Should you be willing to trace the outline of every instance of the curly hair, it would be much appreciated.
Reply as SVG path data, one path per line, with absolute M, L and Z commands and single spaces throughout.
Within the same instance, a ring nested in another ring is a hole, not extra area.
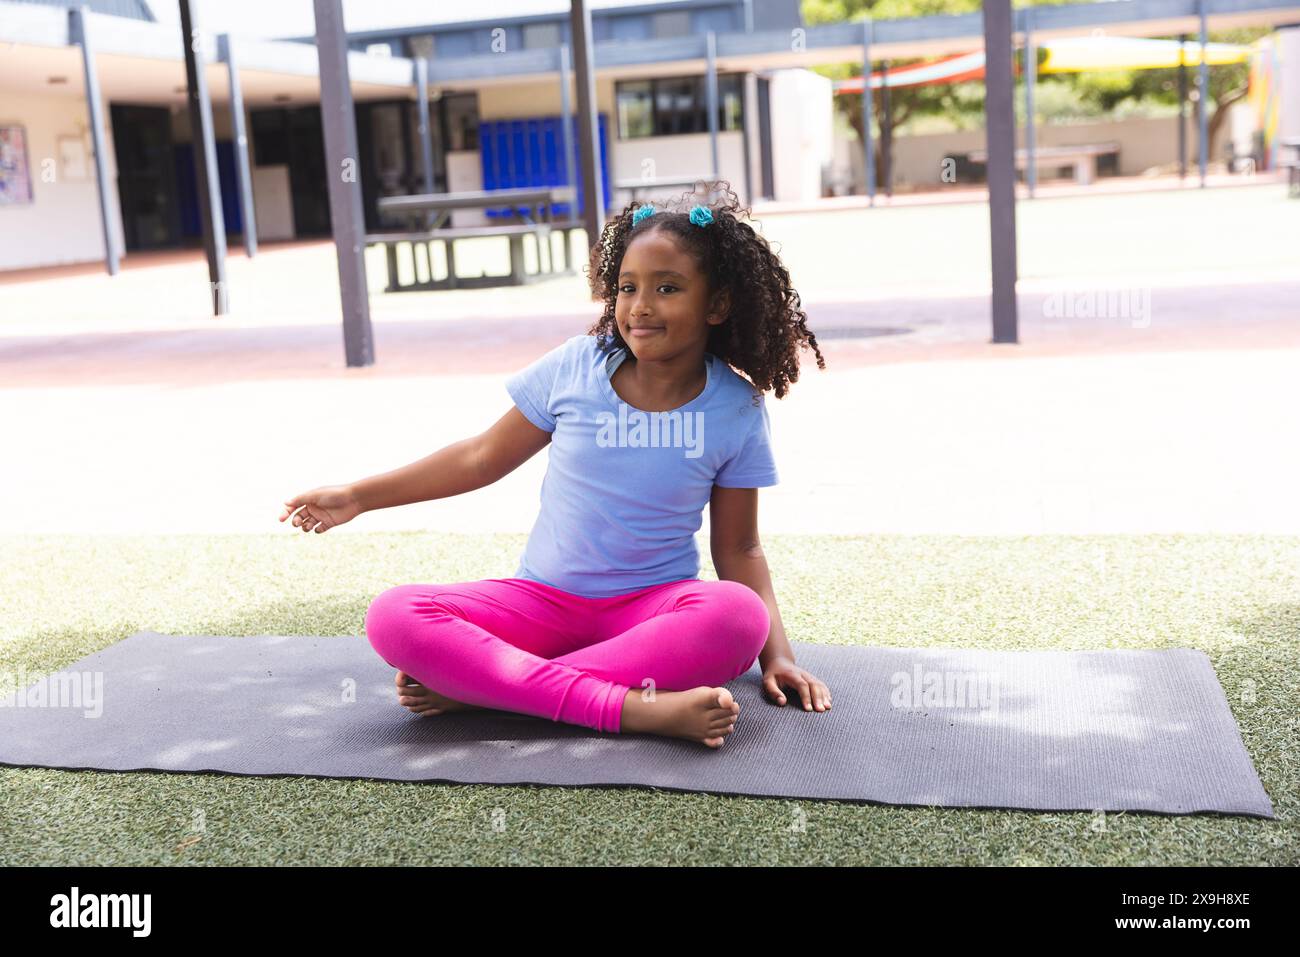
M 726 181 L 712 181 L 707 196 L 723 194 L 723 202 L 706 203 L 695 193 L 705 181 L 697 181 L 694 189 L 676 200 L 676 210 L 661 210 L 634 224 L 633 213 L 643 204 L 631 201 L 618 216 L 606 223 L 599 241 L 592 247 L 586 271 L 594 300 L 604 300 L 604 313 L 586 334 L 597 336 L 601 349 L 627 345 L 614 318 L 622 261 L 631 240 L 654 229 L 670 235 L 694 261 L 707 282 L 710 301 L 723 290 L 728 290 L 730 309 L 726 321 L 711 327 L 705 349 L 743 373 L 760 393 L 772 390 L 779 400 L 799 376 L 799 348 L 805 344 L 815 352 L 819 369 L 826 366 L 787 270 L 765 239 L 738 216 L 749 213 Z M 688 209 L 698 201 L 712 212 L 713 222 L 702 228 L 690 222 Z

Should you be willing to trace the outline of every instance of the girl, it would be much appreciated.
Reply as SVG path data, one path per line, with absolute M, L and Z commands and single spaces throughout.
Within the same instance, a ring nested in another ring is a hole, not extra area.
M 783 397 L 799 372 L 798 348 L 806 343 L 826 367 L 787 271 L 762 237 L 740 219 L 735 192 L 717 183 L 727 202 L 675 210 L 633 203 L 605 226 L 586 269 L 594 298 L 604 302 L 604 314 L 586 334 L 575 335 L 508 379 L 506 387 L 515 404 L 492 428 L 401 469 L 348 485 L 319 488 L 291 498 L 279 519 L 320 533 L 371 509 L 447 497 L 492 484 L 550 443 L 540 511 L 513 577 L 449 584 L 404 584 L 381 593 L 368 607 L 364 630 L 377 653 L 395 669 L 400 704 L 423 716 L 475 708 L 508 710 L 613 732 L 642 732 L 687 738 L 717 749 L 736 726 L 740 707 L 723 685 L 760 662 L 764 692 L 777 706 L 786 704 L 785 690 L 796 692 L 806 711 L 825 711 L 832 706 L 827 685 L 796 665 L 782 626 L 757 528 L 757 488 L 777 484 L 764 391 Z M 711 505 L 711 553 L 719 581 L 701 581 L 695 538 L 706 501 Z

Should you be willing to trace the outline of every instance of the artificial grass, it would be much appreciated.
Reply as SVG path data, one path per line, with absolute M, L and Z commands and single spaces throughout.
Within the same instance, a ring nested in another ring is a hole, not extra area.
M 1300 863 L 1297 837 L 1300 661 L 1300 538 L 1184 535 L 987 537 L 767 535 L 764 545 L 787 634 L 794 641 L 921 647 L 1044 648 L 1199 648 L 1211 657 L 1253 762 L 1275 807 L 1277 821 L 1210 815 L 969 810 L 722 796 L 632 788 L 575 788 L 0 768 L 0 860 L 9 865 L 310 864 L 566 864 L 1289 865 Z M 0 695 L 13 691 L 16 671 L 52 672 L 142 629 L 178 634 L 361 634 L 364 611 L 380 590 L 409 581 L 452 582 L 511 575 L 526 536 L 423 533 L 304 535 L 276 536 L 12 536 L 0 538 Z M 702 578 L 715 578 L 701 535 Z M 407 716 L 393 697 L 395 719 Z

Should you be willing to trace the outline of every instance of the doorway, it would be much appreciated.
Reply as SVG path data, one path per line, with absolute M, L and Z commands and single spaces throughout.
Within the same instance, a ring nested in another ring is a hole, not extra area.
M 180 218 L 171 127 L 171 114 L 168 108 L 110 104 L 110 113 L 118 178 L 118 188 L 125 245 L 128 252 L 177 246 L 180 239 Z
M 421 146 L 418 141 L 418 118 L 415 104 L 403 101 L 364 102 L 356 104 L 357 129 L 364 216 L 367 230 L 376 231 L 399 227 L 405 223 L 405 218 L 379 214 L 377 204 L 378 198 L 446 190 L 436 184 L 431 188 L 423 182 Z M 436 174 L 440 153 L 435 133 L 433 154 Z
M 284 165 L 287 169 L 294 237 L 328 236 L 331 228 L 322 127 L 319 107 L 313 105 L 299 108 L 275 108 L 250 111 L 256 165 L 260 167 Z

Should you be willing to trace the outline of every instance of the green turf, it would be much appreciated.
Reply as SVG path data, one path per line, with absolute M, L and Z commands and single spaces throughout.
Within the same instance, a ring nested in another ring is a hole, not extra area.
M 1209 653 L 1278 818 L 986 811 L 735 797 L 641 789 L 461 785 L 151 773 L 74 772 L 0 768 L 0 861 L 13 865 L 296 864 L 692 864 L 890 864 L 1293 865 L 1300 863 L 1296 830 L 1300 619 L 1300 539 L 1255 536 L 837 537 L 770 536 L 764 542 L 786 628 L 792 641 L 1016 649 L 1197 648 Z M 0 693 L 12 692 L 15 669 L 55 671 L 140 629 L 193 634 L 359 634 L 368 601 L 386 587 L 412 581 L 462 581 L 510 574 L 525 537 L 432 534 L 296 535 L 264 537 L 8 537 L 0 561 Z M 714 577 L 703 536 L 704 578 Z

